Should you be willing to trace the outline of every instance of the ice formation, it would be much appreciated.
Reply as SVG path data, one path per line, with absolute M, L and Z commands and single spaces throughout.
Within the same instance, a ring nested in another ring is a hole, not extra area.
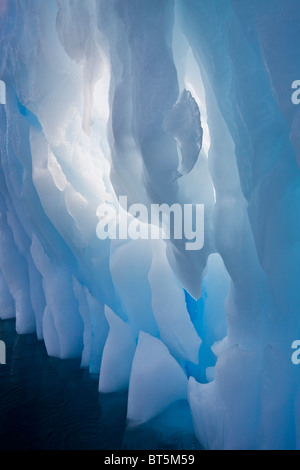
M 132 426 L 149 420 L 178 400 L 188 400 L 197 438 L 207 449 L 300 449 L 300 373 L 290 360 L 291 343 L 300 336 L 300 178 L 300 109 L 291 101 L 293 83 L 299 78 L 300 12 L 297 0 L 61 0 L 0 0 L 0 318 L 15 318 L 18 334 L 35 333 L 45 344 L 49 355 L 61 358 L 82 357 L 82 366 L 99 375 L 99 391 L 104 394 L 128 388 L 128 420 Z M 99 206 L 117 207 L 119 196 L 127 196 L 129 204 L 205 204 L 205 245 L 200 251 L 187 251 L 181 240 L 100 240 L 97 236 Z

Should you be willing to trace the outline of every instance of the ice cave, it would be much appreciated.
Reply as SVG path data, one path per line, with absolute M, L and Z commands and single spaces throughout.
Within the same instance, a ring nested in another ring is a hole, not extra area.
M 207 450 L 300 449 L 300 370 L 292 360 L 292 343 L 300 338 L 300 143 L 300 7 L 298 0 L 0 0 L 0 320 L 15 319 L 17 335 L 35 334 L 45 346 L 49 356 L 63 360 L 81 357 L 81 368 L 97 376 L 99 395 L 127 390 L 127 426 L 135 429 L 184 403 L 191 415 L 195 439 Z M 192 235 L 197 233 L 197 209 L 203 207 L 203 247 L 186 250 L 185 219 L 166 236 L 164 222 L 175 220 L 174 206 L 190 209 Z M 130 229 L 119 237 L 109 229 L 121 223 L 128 216 Z M 150 211 L 154 207 L 165 208 L 154 221 L 145 220 L 143 209 Z M 174 420 L 170 411 L 165 419 Z

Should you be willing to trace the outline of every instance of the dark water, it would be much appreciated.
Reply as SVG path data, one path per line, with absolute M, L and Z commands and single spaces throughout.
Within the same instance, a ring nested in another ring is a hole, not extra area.
M 61 450 L 159 450 L 180 450 L 187 449 L 192 450 L 201 449 L 193 435 L 191 418 L 186 402 L 179 403 L 151 422 L 141 427 L 130 430 L 126 428 L 127 393 L 104 395 L 98 393 L 98 378 L 90 375 L 88 371 L 80 369 L 80 360 L 61 360 L 48 357 L 43 342 L 38 342 L 35 335 L 16 335 L 14 321 L 0 321 L 0 339 L 6 343 L 7 351 L 6 365 L 0 365 L 0 449 Z

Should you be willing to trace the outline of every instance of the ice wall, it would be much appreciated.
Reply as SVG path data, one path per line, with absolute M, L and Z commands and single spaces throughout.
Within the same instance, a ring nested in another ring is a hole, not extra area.
M 0 5 L 0 70 L 1 90 L 0 121 L 0 318 L 15 317 L 18 334 L 35 332 L 45 343 L 49 355 L 63 358 L 82 357 L 82 366 L 99 375 L 99 391 L 106 394 L 128 388 L 128 424 L 138 425 L 156 416 L 178 400 L 188 400 L 197 437 L 207 449 L 300 448 L 299 374 L 291 362 L 290 346 L 300 333 L 299 315 L 300 299 L 298 284 L 300 272 L 299 109 L 291 103 L 291 84 L 297 77 L 299 66 L 299 11 L 296 0 L 188 0 L 1 0 Z M 118 196 L 127 196 L 129 204 L 205 204 L 205 245 L 200 251 L 187 251 L 182 240 L 100 240 L 97 235 L 99 207 L 118 208 Z

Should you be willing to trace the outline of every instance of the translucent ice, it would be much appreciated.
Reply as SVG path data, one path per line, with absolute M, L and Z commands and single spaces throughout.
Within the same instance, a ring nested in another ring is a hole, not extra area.
M 45 343 L 49 355 L 61 358 L 81 357 L 81 365 L 99 376 L 99 390 L 104 393 L 129 388 L 128 417 L 131 424 L 149 420 L 179 399 L 191 408 L 197 438 L 208 449 L 300 448 L 300 374 L 290 359 L 292 342 L 300 336 L 300 171 L 300 108 L 291 100 L 294 80 L 299 80 L 299 40 L 300 9 L 297 1 L 272 0 L 56 0 L 1 0 L 0 5 L 0 318 L 16 318 L 17 333 L 36 333 Z M 149 210 L 152 204 L 204 204 L 204 245 L 201 250 L 187 251 L 184 240 L 99 239 L 99 207 L 120 209 L 119 196 L 126 196 L 129 204 L 141 203 Z
M 128 388 L 132 363 L 136 348 L 136 339 L 130 326 L 117 316 L 107 306 L 106 311 L 106 317 L 108 321 L 110 330 L 107 339 L 103 353 L 100 375 L 99 388 L 99 392 L 108 393 L 114 392 Z
M 170 354 L 166 346 L 159 340 L 145 333 L 141 332 L 136 352 L 133 361 L 130 381 L 128 403 L 128 411 L 127 416 L 129 421 L 138 424 L 145 422 L 161 412 L 175 401 L 187 398 L 187 378 L 179 365 L 176 361 Z

